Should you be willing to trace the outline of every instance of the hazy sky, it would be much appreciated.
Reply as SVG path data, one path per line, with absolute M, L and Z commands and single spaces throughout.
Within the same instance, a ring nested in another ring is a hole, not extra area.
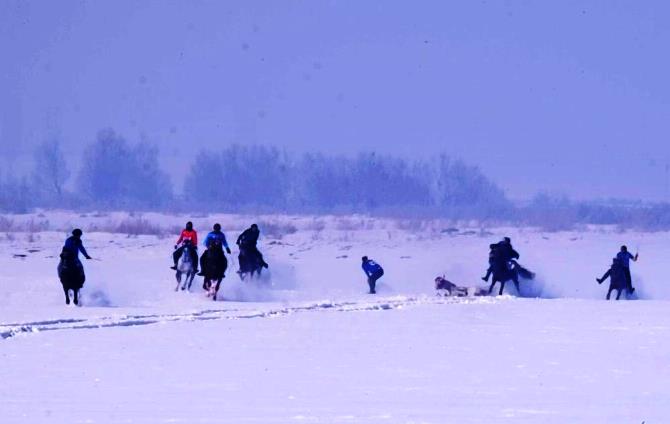
M 576 197 L 616 197 L 669 200 L 670 126 L 670 2 L 664 1 L 274 1 L 34 1 L 0 0 L 0 139 L 4 172 L 21 172 L 31 166 L 31 153 L 38 142 L 56 135 L 67 145 L 72 168 L 77 166 L 81 150 L 101 128 L 112 127 L 131 141 L 145 140 L 158 144 L 177 183 L 200 148 L 237 143 L 266 143 L 299 151 L 314 150 L 342 153 L 370 150 L 415 157 L 443 151 L 479 166 L 514 198 L 528 197 L 540 190 L 564 193 Z

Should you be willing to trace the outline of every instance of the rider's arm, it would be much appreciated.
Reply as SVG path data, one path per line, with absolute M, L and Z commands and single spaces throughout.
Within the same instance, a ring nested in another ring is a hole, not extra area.
M 193 244 L 197 249 L 197 232 L 194 230 L 192 231 L 193 235 Z
M 83 245 L 83 243 L 79 243 L 79 247 L 78 245 L 79 250 L 84 256 L 87 259 L 91 259 L 91 258 L 86 251 Z
M 226 239 L 225 234 L 222 233 L 222 245 L 227 249 L 229 249 L 229 246 Z

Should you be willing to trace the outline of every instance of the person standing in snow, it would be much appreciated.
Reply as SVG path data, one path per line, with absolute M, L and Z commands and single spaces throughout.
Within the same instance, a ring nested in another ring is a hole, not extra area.
M 193 228 L 193 224 L 189 220 L 186 224 L 186 228 L 182 231 L 178 240 L 174 247 L 173 257 L 174 265 L 171 269 L 177 270 L 177 264 L 183 252 L 184 248 L 184 243 L 189 242 L 193 248 L 190 251 L 192 256 L 191 258 L 196 274 L 198 271 L 197 236 L 197 232 Z
M 384 274 L 383 268 L 379 264 L 365 256 L 362 256 L 362 267 L 368 279 L 369 291 L 370 294 L 376 294 L 376 283 Z
M 231 251 L 228 245 L 225 235 L 221 230 L 221 225 L 217 222 L 213 227 L 213 231 L 208 233 L 205 239 L 204 244 L 207 250 L 204 252 L 200 259 L 201 272 L 197 275 L 203 276 L 204 274 L 207 262 L 208 251 L 212 245 L 217 244 L 220 246 L 224 247 L 227 253 L 231 255 Z
M 626 282 L 626 287 L 629 294 L 631 294 L 636 290 L 632 286 L 632 278 L 630 270 L 630 260 L 637 261 L 638 257 L 638 254 L 633 255 L 627 250 L 627 246 L 623 245 L 620 250 L 616 257 L 620 262 L 623 268 L 623 272 Z

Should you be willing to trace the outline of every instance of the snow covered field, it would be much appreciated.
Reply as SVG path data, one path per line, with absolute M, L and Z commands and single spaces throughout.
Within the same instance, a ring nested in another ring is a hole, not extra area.
M 192 293 L 174 292 L 176 283 L 169 267 L 172 246 L 185 217 L 146 214 L 143 221 L 122 214 L 84 217 L 66 213 L 48 213 L 44 216 L 3 217 L 1 238 L 0 339 L 0 423 L 127 423 L 291 422 L 534 423 L 670 423 L 670 289 L 664 273 L 668 234 L 619 232 L 601 227 L 576 232 L 546 233 L 538 230 L 511 228 L 494 229 L 437 222 L 378 220 L 362 217 L 259 217 L 261 248 L 270 264 L 271 287 L 240 282 L 232 267 L 223 283 L 223 301 L 206 300 L 197 277 Z M 538 282 L 521 290 L 540 298 L 492 297 L 449 299 L 434 297 L 433 278 L 442 274 L 459 285 L 479 286 L 487 264 L 488 244 L 510 235 L 524 265 L 537 272 Z M 77 225 L 84 230 L 84 244 L 95 260 L 85 262 L 87 275 L 82 308 L 66 307 L 55 271 L 58 254 L 68 228 Z M 595 283 L 622 243 L 640 252 L 640 261 L 632 266 L 640 301 L 604 301 L 606 287 Z M 253 218 L 230 215 L 192 219 L 202 238 L 214 222 L 220 222 L 231 244 Z M 368 296 L 359 258 L 365 254 L 381 263 L 386 271 L 376 296 Z M 133 231 L 149 223 L 156 235 L 131 236 L 107 231 Z

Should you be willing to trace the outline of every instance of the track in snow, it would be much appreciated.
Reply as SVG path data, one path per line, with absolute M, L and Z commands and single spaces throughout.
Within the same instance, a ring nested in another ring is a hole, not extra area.
M 370 302 L 360 302 L 352 301 L 332 302 L 326 301 L 306 305 L 263 310 L 239 309 L 208 309 L 190 313 L 176 314 L 163 314 L 129 315 L 125 316 L 48 320 L 18 323 L 0 324 L 0 338 L 4 340 L 23 334 L 62 330 L 81 330 L 117 327 L 127 327 L 148 325 L 172 322 L 187 321 L 231 320 L 259 318 L 274 318 L 296 313 L 320 311 L 355 312 L 366 311 L 380 311 L 398 309 L 410 306 L 433 304 L 466 303 L 485 303 L 496 302 L 495 298 L 480 297 L 476 298 L 457 298 L 421 296 L 417 297 L 407 297 L 393 298 Z

